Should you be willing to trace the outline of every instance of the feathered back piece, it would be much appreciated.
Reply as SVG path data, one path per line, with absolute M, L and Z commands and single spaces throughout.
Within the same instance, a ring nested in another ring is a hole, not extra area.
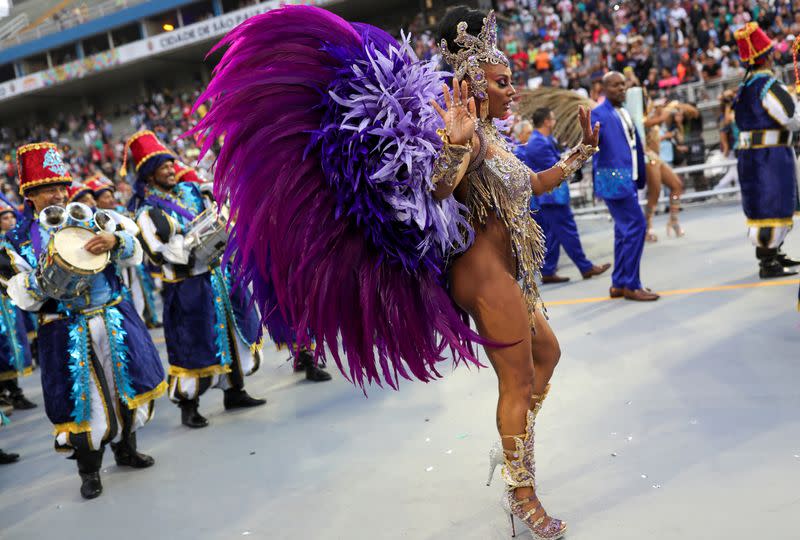
M 315 339 L 317 355 L 333 357 L 343 374 L 358 385 L 387 383 L 396 389 L 399 377 L 427 381 L 440 376 L 436 366 L 449 348 L 455 359 L 478 363 L 469 346 L 476 338 L 444 289 L 446 257 L 466 248 L 472 236 L 463 207 L 452 198 L 439 203 L 433 199 L 431 178 L 434 158 L 442 143 L 435 130 L 442 124 L 428 100 L 439 99 L 443 75 L 431 64 L 418 61 L 406 42 L 400 43 L 377 27 L 350 23 L 323 9 L 291 5 L 250 19 L 229 33 L 215 48 L 228 47 L 199 103 L 211 101 L 210 111 L 193 131 L 207 135 L 204 151 L 221 135 L 225 137 L 216 168 L 215 193 L 218 201 L 229 200 L 234 220 L 229 248 L 233 270 L 241 284 L 251 284 L 265 323 L 274 335 L 294 334 L 301 347 Z M 277 319 L 289 328 L 269 328 Z
M 582 96 L 576 92 L 560 88 L 548 87 L 540 87 L 533 90 L 522 90 L 518 105 L 518 114 L 524 118 L 530 119 L 537 108 L 546 107 L 552 110 L 558 120 L 553 135 L 559 142 L 567 146 L 571 147 L 582 141 L 582 131 L 578 117 L 579 106 L 583 106 L 590 110 L 597 106 L 595 102 Z

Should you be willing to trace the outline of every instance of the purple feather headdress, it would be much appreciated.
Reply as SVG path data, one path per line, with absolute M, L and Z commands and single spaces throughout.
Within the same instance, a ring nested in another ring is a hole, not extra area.
M 240 283 L 251 285 L 264 322 L 273 334 L 294 334 L 300 347 L 316 340 L 316 355 L 331 356 L 345 376 L 360 386 L 385 382 L 396 389 L 400 377 L 427 381 L 441 376 L 436 367 L 449 349 L 455 359 L 479 365 L 470 345 L 479 339 L 445 291 L 446 259 L 467 247 L 473 238 L 464 207 L 452 198 L 439 202 L 433 199 L 431 178 L 434 159 L 442 143 L 435 131 L 442 123 L 428 101 L 440 98 L 443 76 L 432 64 L 418 61 L 405 39 L 401 44 L 377 27 L 350 23 L 323 9 L 291 5 L 250 19 L 229 33 L 214 49 L 227 48 L 211 82 L 195 106 L 210 100 L 210 111 L 192 132 L 206 134 L 205 152 L 217 137 L 226 137 L 216 167 L 215 190 L 218 200 L 229 200 L 233 222 L 229 247 L 233 271 Z

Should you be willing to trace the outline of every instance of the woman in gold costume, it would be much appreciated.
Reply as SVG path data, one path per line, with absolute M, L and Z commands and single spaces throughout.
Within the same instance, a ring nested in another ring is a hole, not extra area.
M 548 516 L 535 494 L 534 424 L 560 356 L 559 342 L 548 324 L 534 276 L 542 264 L 544 252 L 543 233 L 528 211 L 531 196 L 552 190 L 581 166 L 596 150 L 600 126 L 590 127 L 589 112 L 581 108 L 579 115 L 584 141 L 551 169 L 535 174 L 514 156 L 492 121 L 508 116 L 516 94 L 508 61 L 497 48 L 494 15 L 461 7 L 449 11 L 440 26 L 444 58 L 455 72 L 452 89 L 445 87 L 445 108 L 433 103 L 447 126 L 442 134 L 445 146 L 435 168 L 436 197 L 442 199 L 452 194 L 468 207 L 475 234 L 474 244 L 451 264 L 449 279 L 452 298 L 473 318 L 482 337 L 501 346 L 485 348 L 499 380 L 497 423 L 503 449 L 496 453 L 504 463 L 502 475 L 508 487 L 503 500 L 514 527 L 514 517 L 526 524 L 535 539 L 561 538 L 566 530 L 565 522 Z
M 652 219 L 656 211 L 657 203 L 661 192 L 662 184 L 667 186 L 670 191 L 669 206 L 669 218 L 666 229 L 668 237 L 673 234 L 677 237 L 681 237 L 685 234 L 679 222 L 680 201 L 684 186 L 682 181 L 670 166 L 660 158 L 660 148 L 662 141 L 669 137 L 675 137 L 680 140 L 682 133 L 661 133 L 661 126 L 667 122 L 675 112 L 680 112 L 675 103 L 668 107 L 659 106 L 651 102 L 650 112 L 644 122 L 646 133 L 647 202 L 645 212 L 647 223 L 647 230 L 646 241 L 655 243 L 658 239 L 652 230 Z

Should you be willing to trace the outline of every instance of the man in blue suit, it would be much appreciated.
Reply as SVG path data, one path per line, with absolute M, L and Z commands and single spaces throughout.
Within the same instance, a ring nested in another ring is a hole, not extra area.
M 561 245 L 579 270 L 585 280 L 601 274 L 610 268 L 610 263 L 597 266 L 588 260 L 582 248 L 576 224 L 570 206 L 570 196 L 567 179 L 561 185 L 549 193 L 531 199 L 531 210 L 536 212 L 535 218 L 545 232 L 546 240 L 546 254 L 542 271 L 542 283 L 560 283 L 569 281 L 569 277 L 556 275 Z M 560 154 L 552 134 L 557 119 L 551 109 L 543 107 L 535 110 L 532 117 L 534 128 L 527 145 L 519 147 L 518 157 L 536 173 L 552 168 L 560 159 Z
M 598 121 L 601 125 L 600 131 L 599 152 L 593 156 L 593 170 L 595 194 L 604 200 L 615 223 L 615 259 L 610 294 L 612 298 L 623 297 L 635 301 L 656 301 L 660 296 L 642 286 L 640 279 L 640 264 L 644 246 L 646 230 L 646 221 L 638 201 L 637 189 L 644 188 L 646 181 L 644 147 L 631 117 L 623 107 L 626 93 L 624 76 L 618 72 L 609 72 L 603 78 L 603 87 L 606 100 L 592 111 L 592 124 Z

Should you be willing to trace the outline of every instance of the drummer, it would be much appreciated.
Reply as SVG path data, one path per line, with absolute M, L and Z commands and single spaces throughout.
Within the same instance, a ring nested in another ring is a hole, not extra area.
M 155 346 L 146 328 L 122 293 L 116 268 L 138 264 L 142 258 L 141 245 L 126 231 L 87 233 L 95 235 L 84 244 L 86 264 L 75 261 L 73 266 L 98 272 L 86 278 L 88 289 L 79 295 L 57 300 L 41 278 L 43 268 L 40 264 L 42 253 L 52 249 L 50 239 L 70 233 L 86 235 L 85 230 L 48 229 L 36 218 L 47 206 L 63 207 L 67 201 L 71 177 L 53 143 L 35 143 L 18 148 L 17 154 L 20 189 L 26 200 L 22 219 L 8 235 L 10 246 L 0 252 L 0 274 L 8 282 L 7 293 L 19 307 L 39 314 L 38 352 L 46 413 L 54 425 L 55 448 L 76 460 L 82 483 L 80 491 L 83 498 L 92 499 L 102 494 L 102 484 L 99 476 L 105 445 L 110 442 L 117 465 L 143 469 L 154 464 L 153 458 L 137 451 L 136 430 L 152 419 L 154 400 L 167 391 L 163 369 Z M 88 262 L 110 257 L 110 264 L 90 266 Z
M 72 183 L 67 189 L 68 201 L 66 202 L 71 203 L 75 202 L 83 204 L 91 208 L 95 208 L 96 206 L 94 195 L 92 190 L 84 184 L 74 179 Z
M 148 328 L 156 328 L 161 327 L 156 302 L 156 292 L 154 282 L 144 263 L 124 269 L 122 278 L 138 314 L 144 321 Z M 115 196 L 115 187 L 111 180 L 99 173 L 87 178 L 86 186 L 91 189 L 98 208 L 109 212 L 113 215 L 119 226 L 130 233 L 138 236 L 139 229 L 128 210 L 119 204 Z
M 304 372 L 307 380 L 314 382 L 323 382 L 331 380 L 331 375 L 319 364 L 314 361 L 313 349 L 302 347 L 298 347 L 293 335 L 287 329 L 287 335 L 270 335 L 278 350 L 288 349 L 291 353 L 289 360 L 293 363 L 293 368 L 296 373 Z M 201 192 L 206 192 L 213 183 L 201 177 L 195 169 L 179 160 L 175 160 L 174 165 L 175 178 L 177 182 L 188 182 L 199 185 Z M 266 325 L 270 328 L 288 328 L 285 323 Z M 281 317 L 277 311 L 271 317 Z
M 24 314 L 17 306 L 13 304 L 4 292 L 5 284 L 0 276 L 0 393 L 15 410 L 25 410 L 35 408 L 36 404 L 27 399 L 18 383 L 18 378 L 27 376 L 32 373 L 32 356 L 27 334 L 26 323 Z M 16 210 L 0 200 L 0 247 L 8 243 L 4 235 L 16 226 Z
M 244 388 L 244 377 L 256 371 L 260 364 L 260 322 L 256 311 L 250 307 L 248 290 L 241 288 L 232 289 L 225 271 L 220 268 L 220 258 L 206 260 L 185 245 L 185 235 L 198 215 L 213 206 L 213 202 L 204 196 L 196 184 L 178 181 L 174 170 L 175 155 L 161 144 L 151 131 L 140 131 L 127 140 L 126 149 L 130 147 L 137 173 L 132 206 L 137 209 L 137 222 L 141 230 L 142 243 L 147 256 L 162 269 L 164 310 L 163 321 L 169 364 L 169 396 L 181 408 L 181 421 L 186 427 L 197 428 L 206 427 L 209 421 L 198 412 L 199 398 L 209 388 L 215 387 L 224 390 L 224 406 L 226 410 L 264 405 L 267 401 L 249 396 Z M 120 174 L 126 173 L 124 163 Z

